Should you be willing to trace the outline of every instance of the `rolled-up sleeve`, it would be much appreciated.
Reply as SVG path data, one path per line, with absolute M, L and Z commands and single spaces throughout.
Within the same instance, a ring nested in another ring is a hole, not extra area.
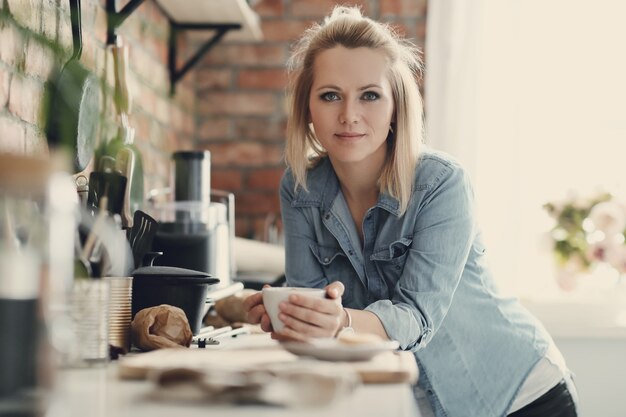
M 414 221 L 412 240 L 400 278 L 395 285 L 391 299 L 379 300 L 367 306 L 366 310 L 371 311 L 378 316 L 390 338 L 399 341 L 402 349 L 414 351 L 426 346 L 441 325 L 449 309 L 462 276 L 475 235 L 475 226 L 472 189 L 466 173 L 460 166 L 452 164 L 441 164 L 442 168 L 424 193 L 415 195 L 410 204 L 419 205 L 415 211 L 408 210 Z

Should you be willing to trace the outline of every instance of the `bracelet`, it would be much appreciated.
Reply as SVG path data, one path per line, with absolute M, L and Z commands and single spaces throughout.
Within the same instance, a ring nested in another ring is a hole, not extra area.
M 347 316 L 348 320 L 348 324 L 343 328 L 351 328 L 352 326 L 352 318 L 351 316 L 345 307 L 343 309 Z
M 352 318 L 351 316 L 345 307 L 343 309 L 347 316 L 348 320 L 347 326 L 345 326 L 340 330 L 339 330 L 335 336 L 337 338 L 344 334 L 349 333 L 353 333 L 355 332 L 353 328 L 352 327 Z

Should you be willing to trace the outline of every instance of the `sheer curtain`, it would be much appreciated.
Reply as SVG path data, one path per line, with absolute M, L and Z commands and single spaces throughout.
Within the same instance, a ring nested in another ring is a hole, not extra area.
M 545 202 L 563 199 L 571 191 L 584 196 L 601 187 L 622 195 L 626 176 L 626 57 L 624 53 L 626 2 L 615 0 L 582 1 L 578 0 L 477 0 L 470 2 L 459 0 L 430 1 L 427 33 L 425 93 L 427 141 L 434 147 L 451 153 L 468 168 L 474 182 L 479 216 L 487 245 L 491 265 L 501 288 L 525 297 L 563 297 L 555 284 L 551 250 L 544 236 L 553 224 L 541 207 Z

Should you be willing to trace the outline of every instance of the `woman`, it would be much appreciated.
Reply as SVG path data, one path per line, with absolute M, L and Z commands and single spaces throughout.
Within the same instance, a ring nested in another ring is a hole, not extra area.
M 515 300 L 499 296 L 485 261 L 485 250 L 475 219 L 472 189 L 465 171 L 449 156 L 422 148 L 422 103 L 415 77 L 421 66 L 415 47 L 395 35 L 388 27 L 364 17 L 357 8 L 337 7 L 323 23 L 308 30 L 297 45 L 291 61 L 290 114 L 287 130 L 287 168 L 280 190 L 285 239 L 287 285 L 326 288 L 329 299 L 315 300 L 294 296 L 281 305 L 281 319 L 287 327 L 274 337 L 304 340 L 311 337 L 334 337 L 346 327 L 399 341 L 401 348 L 415 353 L 421 374 L 415 394 L 423 415 L 450 416 L 576 416 L 576 393 L 562 357 L 544 328 Z M 259 293 L 246 299 L 249 319 L 268 331 L 272 330 Z

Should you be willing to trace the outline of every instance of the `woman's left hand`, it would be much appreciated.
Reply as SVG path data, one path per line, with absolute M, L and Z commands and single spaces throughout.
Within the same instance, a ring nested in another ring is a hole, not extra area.
M 273 338 L 278 339 L 292 339 L 304 341 L 310 338 L 319 337 L 334 337 L 345 324 L 345 312 L 342 306 L 341 299 L 345 288 L 341 282 L 337 281 L 325 287 L 327 298 L 323 299 L 294 295 L 290 296 L 288 302 L 283 302 L 279 305 L 280 313 L 279 317 L 285 325 L 280 334 L 274 333 Z

